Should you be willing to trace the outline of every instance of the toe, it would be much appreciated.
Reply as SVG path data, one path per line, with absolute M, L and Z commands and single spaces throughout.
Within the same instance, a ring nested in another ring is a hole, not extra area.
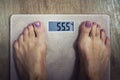
M 19 37 L 18 41 L 19 45 L 19 46 L 23 44 L 23 35 L 22 33 Z
M 28 30 L 28 28 L 25 28 L 23 34 L 24 41 L 27 41 L 29 37 Z
M 16 39 L 13 45 L 14 49 L 17 50 L 18 50 L 18 41 Z
M 30 38 L 34 38 L 35 36 L 34 29 L 32 24 L 31 23 L 28 27 L 28 31 L 29 35 Z
M 40 22 L 34 22 L 33 25 L 34 25 L 34 29 L 36 34 L 36 37 L 40 37 L 44 34 L 45 30 L 45 29 L 42 23 Z
M 91 22 L 89 21 L 85 21 L 87 22 L 82 22 L 81 26 L 80 27 L 80 33 L 85 35 L 88 36 L 89 36 L 91 29 Z
M 101 28 L 100 32 L 100 36 L 101 40 L 105 43 L 106 38 L 106 34 L 103 28 L 102 30 Z
M 90 36 L 93 37 L 95 37 L 97 32 L 97 25 L 94 21 L 92 24 Z
M 106 39 L 105 44 L 108 51 L 109 52 L 108 54 L 109 58 L 111 54 L 111 49 L 110 40 L 107 36 Z
M 13 45 L 14 49 L 15 52 L 13 54 L 14 58 L 18 57 L 19 48 L 19 44 L 17 43 L 19 43 L 16 39 Z
M 106 41 L 105 42 L 106 46 L 110 47 L 110 41 L 108 37 L 106 37 Z
M 100 38 L 100 25 L 97 25 L 96 34 L 96 36 Z

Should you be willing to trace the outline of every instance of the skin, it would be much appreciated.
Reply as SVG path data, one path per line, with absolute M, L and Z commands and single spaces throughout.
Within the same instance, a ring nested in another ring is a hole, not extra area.
M 15 50 L 14 57 L 15 61 L 17 70 L 19 75 L 20 80 L 46 80 L 47 76 L 46 78 L 46 64 L 45 66 L 46 62 L 46 47 L 45 32 L 43 24 L 42 23 L 40 27 L 36 27 L 33 22 L 32 24 L 28 25 L 21 34 L 15 42 L 14 45 L 14 52 Z
M 85 73 L 89 79 L 90 80 L 103 80 L 103 76 L 105 72 L 104 72 L 107 66 L 107 64 L 110 58 L 111 49 L 110 45 L 110 41 L 106 35 L 105 31 L 102 29 L 100 27 L 97 23 L 92 22 L 88 22 L 92 25 L 90 27 L 86 27 L 86 22 L 83 22 L 80 28 L 80 32 L 78 40 L 78 46 L 80 54 L 80 59 L 83 59 L 80 61 L 82 61 L 85 71 Z
M 33 24 L 28 25 L 21 34 L 18 38 L 14 43 L 13 48 L 14 46 L 14 59 L 16 66 L 17 72 L 18 70 L 19 78 L 21 80 L 45 80 L 47 79 L 46 72 L 46 54 L 47 46 L 46 48 L 45 30 L 42 22 L 40 27 L 36 27 L 34 24 L 36 23 L 31 23 Z M 78 49 L 80 53 L 81 65 L 83 65 L 85 70 L 85 74 L 84 72 L 81 72 L 81 74 L 86 75 L 89 79 L 90 80 L 102 80 L 104 72 L 107 66 L 106 64 L 108 63 L 110 56 L 111 50 L 110 45 L 110 41 L 106 35 L 105 31 L 100 28 L 97 23 L 90 22 L 91 26 L 89 27 L 87 27 L 85 26 L 86 22 L 83 22 L 80 28 L 80 33 L 79 33 L 77 45 L 78 45 Z M 82 80 L 81 78 L 80 80 Z M 85 80 L 84 78 L 83 80 Z

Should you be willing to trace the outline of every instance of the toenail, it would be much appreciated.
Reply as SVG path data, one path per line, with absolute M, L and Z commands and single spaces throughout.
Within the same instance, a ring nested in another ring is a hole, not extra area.
M 35 22 L 34 25 L 36 27 L 40 27 L 40 22 Z
M 32 24 L 28 24 L 28 26 L 32 26 Z
M 90 29 L 91 25 L 90 21 L 86 21 L 85 25 L 88 29 L 89 27 Z
M 101 31 L 105 32 L 104 28 L 103 30 L 102 28 Z
M 101 29 L 101 33 L 102 32 L 106 33 L 104 29 Z
M 101 28 L 100 27 L 97 23 L 97 28 Z
M 93 22 L 92 25 L 93 23 L 93 25 L 97 23 Z

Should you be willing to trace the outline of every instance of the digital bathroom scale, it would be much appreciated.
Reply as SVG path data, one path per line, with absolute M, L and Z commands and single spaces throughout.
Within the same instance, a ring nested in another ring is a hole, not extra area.
M 78 34 L 79 27 L 81 23 L 82 22 L 88 20 L 95 22 L 96 22 L 101 25 L 102 28 L 105 29 L 106 32 L 109 37 L 110 37 L 110 20 L 108 15 L 100 14 L 99 15 L 95 14 L 89 14 L 91 15 L 85 14 L 41 14 L 43 15 L 35 14 L 16 14 L 11 16 L 10 27 L 10 79 L 13 80 L 18 80 L 18 79 L 14 63 L 13 58 L 13 50 L 12 46 L 13 42 L 17 39 L 20 33 L 22 33 L 24 28 L 30 23 L 32 23 L 36 21 L 39 21 L 43 23 L 46 29 L 46 35 L 48 50 L 47 48 L 47 53 L 46 57 L 47 61 L 46 66 L 47 64 L 47 74 L 48 80 L 70 80 L 72 75 L 73 75 L 75 64 L 75 59 L 76 59 L 75 55 L 75 51 L 73 47 L 73 46 Z M 104 80 L 110 80 L 110 67 L 108 64 L 107 72 L 106 72 Z

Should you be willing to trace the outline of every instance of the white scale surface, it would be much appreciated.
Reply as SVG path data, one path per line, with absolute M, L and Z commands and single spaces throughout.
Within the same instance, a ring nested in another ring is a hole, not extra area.
M 17 39 L 20 33 L 22 33 L 23 29 L 30 23 L 34 22 L 35 21 L 41 21 L 44 25 L 46 29 L 46 34 L 47 44 L 48 48 L 46 58 L 47 56 L 47 70 L 48 80 L 70 80 L 71 77 L 73 72 L 75 60 L 75 52 L 73 48 L 73 45 L 76 39 L 78 34 L 79 26 L 80 25 L 82 21 L 84 21 L 88 20 L 96 22 L 101 25 L 102 28 L 106 30 L 107 35 L 110 37 L 109 31 L 110 25 L 109 20 L 109 16 L 107 15 L 90 15 L 72 14 L 57 14 L 59 15 L 49 14 L 42 15 L 36 14 L 16 14 L 11 16 L 11 24 L 10 38 L 11 36 L 10 43 L 11 49 L 10 56 L 11 54 L 10 63 L 10 76 L 11 80 L 18 80 L 17 75 L 14 64 L 13 57 L 13 53 L 12 46 L 13 42 Z M 48 22 L 50 21 L 74 21 L 74 31 L 49 31 L 48 28 Z M 108 66 L 105 78 L 105 80 L 111 80 L 109 79 L 110 71 L 109 66 Z

